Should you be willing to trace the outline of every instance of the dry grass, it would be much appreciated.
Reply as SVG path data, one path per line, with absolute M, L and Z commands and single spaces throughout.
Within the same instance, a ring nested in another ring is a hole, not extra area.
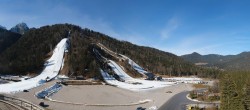
M 66 80 L 68 81 L 64 81 L 63 84 L 70 85 L 101 85 L 103 84 L 99 81 L 94 81 L 80 80 Z
M 210 86 L 203 84 L 193 84 L 193 87 L 196 89 L 204 88 L 208 88 Z
M 64 60 L 64 65 L 61 71 L 60 72 L 61 75 L 66 75 L 67 76 L 69 71 L 68 58 L 68 53 L 65 53 Z
M 142 78 L 143 76 L 139 73 L 136 71 L 131 69 L 131 70 L 128 68 L 126 68 L 127 66 L 126 67 L 127 63 L 119 61 L 117 62 L 115 63 L 118 63 L 121 67 L 122 65 L 122 69 L 130 76 L 134 78 Z

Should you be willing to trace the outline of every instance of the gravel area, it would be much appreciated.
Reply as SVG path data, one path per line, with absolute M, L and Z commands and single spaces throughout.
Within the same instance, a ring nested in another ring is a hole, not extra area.
M 80 103 L 84 105 L 77 105 L 61 103 L 53 102 L 45 100 L 38 99 L 34 96 L 36 92 L 40 91 L 45 88 L 50 86 L 56 82 L 54 81 L 52 82 L 46 83 L 45 85 L 35 88 L 26 93 L 22 92 L 14 94 L 13 95 L 27 100 L 35 104 L 39 104 L 40 102 L 44 102 L 44 103 L 49 105 L 48 109 L 49 108 L 55 110 L 136 110 L 136 108 L 141 106 L 142 107 L 149 109 L 150 107 L 155 106 L 158 108 L 171 98 L 173 96 L 178 93 L 183 92 L 181 91 L 191 90 L 192 88 L 190 84 L 180 84 L 163 88 L 147 91 L 142 91 L 136 92 L 123 89 L 107 85 L 85 85 L 67 86 L 63 86 L 63 87 L 58 93 L 54 94 L 51 98 L 54 100 L 75 103 Z M 116 105 L 122 104 L 126 104 L 135 103 L 141 100 L 146 100 L 144 99 L 148 99 L 152 100 L 151 102 L 143 104 L 130 106 L 86 106 L 83 104 L 118 104 Z M 166 93 L 167 91 L 171 91 L 173 93 Z

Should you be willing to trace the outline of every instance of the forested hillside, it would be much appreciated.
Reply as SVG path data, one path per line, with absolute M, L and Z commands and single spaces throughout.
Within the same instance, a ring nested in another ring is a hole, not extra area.
M 205 76 L 207 74 L 214 73 L 214 70 L 210 71 L 210 70 L 197 67 L 190 63 L 185 61 L 177 56 L 173 54 L 149 47 L 139 46 L 126 41 L 120 41 L 102 34 L 98 33 L 92 33 L 99 39 L 95 39 L 101 43 L 115 52 L 125 55 L 129 57 L 143 67 L 148 70 L 154 73 L 157 73 L 163 75 L 170 75 L 177 76 L 188 75 L 192 75 L 197 74 L 201 76 Z
M 81 75 L 85 77 L 96 77 L 100 76 L 99 71 L 99 67 L 95 60 L 95 58 L 92 53 L 92 49 L 90 48 L 93 42 L 93 41 L 90 35 L 90 30 L 88 29 L 81 29 L 81 27 L 76 26 L 72 26 L 75 28 L 72 28 L 70 38 L 70 44 L 69 58 L 68 56 L 69 60 L 70 61 L 66 62 L 69 67 L 69 68 L 68 72 L 70 76 L 72 74 L 77 75 Z
M 36 29 L 32 29 L 25 33 L 16 43 L 6 50 L 0 55 L 0 73 L 7 73 L 26 74 L 30 72 L 37 72 L 43 68 L 43 64 L 46 59 L 50 57 L 52 51 L 56 44 L 63 38 L 68 37 L 68 33 L 70 32 L 70 48 L 68 54 L 67 53 L 68 58 L 65 65 L 69 68 L 66 72 L 70 75 L 73 74 L 78 75 L 89 76 L 91 77 L 100 75 L 98 70 L 99 68 L 92 53 L 91 45 L 97 43 L 101 43 L 112 50 L 118 53 L 123 54 L 129 57 L 135 61 L 143 67 L 151 72 L 158 74 L 162 74 L 176 76 L 189 75 L 193 75 L 208 76 L 215 77 L 218 71 L 216 70 L 197 67 L 190 63 L 185 61 L 177 56 L 173 54 L 148 47 L 140 46 L 125 41 L 121 41 L 110 37 L 104 34 L 87 29 L 83 29 L 78 26 L 66 24 L 58 24 L 50 26 L 46 26 Z
M 9 31 L 5 29 L 0 28 L 0 54 L 7 48 L 9 47 L 18 40 L 21 36 L 20 34 L 14 33 Z
M 42 69 L 43 65 L 44 62 L 46 57 L 49 57 L 48 54 L 62 38 L 66 37 L 69 26 L 67 25 L 55 25 L 51 26 L 47 26 L 36 29 L 31 30 L 26 33 L 14 44 L 9 48 L 4 51 L 0 56 L 0 73 L 9 73 L 14 74 L 12 73 L 19 74 L 25 74 L 28 72 L 35 72 L 38 70 Z
M 225 55 L 227 56 L 213 54 L 205 55 L 201 55 L 197 53 L 194 53 L 186 55 L 180 56 L 185 60 L 194 63 L 200 63 L 198 62 L 209 63 L 206 66 L 208 67 L 215 66 L 222 69 L 227 70 L 244 70 L 249 71 L 250 69 L 250 52 L 242 52 L 242 53 L 235 55 Z
M 220 79 L 220 83 L 221 99 L 221 110 L 250 110 L 250 72 L 235 71 L 233 72 L 225 72 Z

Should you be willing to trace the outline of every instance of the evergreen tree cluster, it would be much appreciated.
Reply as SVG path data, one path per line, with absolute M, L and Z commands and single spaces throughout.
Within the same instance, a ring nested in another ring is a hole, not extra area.
M 16 42 L 21 36 L 20 34 L 14 33 L 9 31 L 5 29 L 0 28 L 0 54 L 6 49 Z
M 250 73 L 248 72 L 243 72 L 237 71 L 239 72 L 227 72 L 223 73 L 221 79 L 220 77 L 220 82 L 221 100 L 221 110 L 250 110 Z
M 99 67 L 96 63 L 95 58 L 92 54 L 91 45 L 92 44 L 90 36 L 88 36 L 88 29 L 82 29 L 79 27 L 73 27 L 75 28 L 71 30 L 70 39 L 70 44 L 69 59 L 69 63 L 70 69 L 68 73 L 71 74 L 77 75 L 77 76 L 81 75 L 84 77 L 98 77 L 100 76 L 99 71 Z
M 95 42 L 101 43 L 113 51 L 117 53 L 122 54 L 127 56 L 133 60 L 141 66 L 147 70 L 148 70 L 153 73 L 156 73 L 161 75 L 180 76 L 193 75 L 197 75 L 201 77 L 210 77 L 217 78 L 219 71 L 220 70 L 205 68 L 198 67 L 194 65 L 171 53 L 162 51 L 154 48 L 142 46 L 139 46 L 126 41 L 121 41 L 108 36 L 98 32 L 90 31 L 90 35 L 95 38 Z

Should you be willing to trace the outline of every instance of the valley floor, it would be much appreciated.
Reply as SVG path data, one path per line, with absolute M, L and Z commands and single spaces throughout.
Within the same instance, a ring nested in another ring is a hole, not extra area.
M 157 89 L 147 91 L 143 91 L 135 92 L 115 87 L 107 85 L 95 85 L 67 86 L 63 86 L 63 87 L 58 93 L 54 94 L 51 98 L 54 100 L 67 102 L 78 103 L 82 104 L 82 105 L 67 104 L 63 103 L 53 102 L 46 100 L 37 99 L 34 95 L 38 92 L 45 88 L 46 88 L 52 85 L 57 81 L 55 79 L 54 81 L 47 83 L 44 85 L 35 88 L 30 90 L 30 92 L 22 92 L 14 94 L 13 95 L 27 100 L 33 103 L 38 105 L 40 102 L 44 102 L 44 103 L 49 105 L 48 109 L 59 110 L 136 110 L 137 107 L 141 107 L 149 109 L 150 107 L 155 106 L 158 108 L 161 106 L 172 97 L 176 94 L 177 94 L 184 91 L 188 91 L 192 89 L 192 84 L 185 84 L 183 83 L 175 85 Z M 153 100 L 149 102 L 148 103 L 130 106 L 87 106 L 83 104 L 113 104 L 114 105 L 135 103 L 141 100 L 145 100 L 146 99 Z M 168 91 L 172 91 L 172 93 L 165 93 Z

